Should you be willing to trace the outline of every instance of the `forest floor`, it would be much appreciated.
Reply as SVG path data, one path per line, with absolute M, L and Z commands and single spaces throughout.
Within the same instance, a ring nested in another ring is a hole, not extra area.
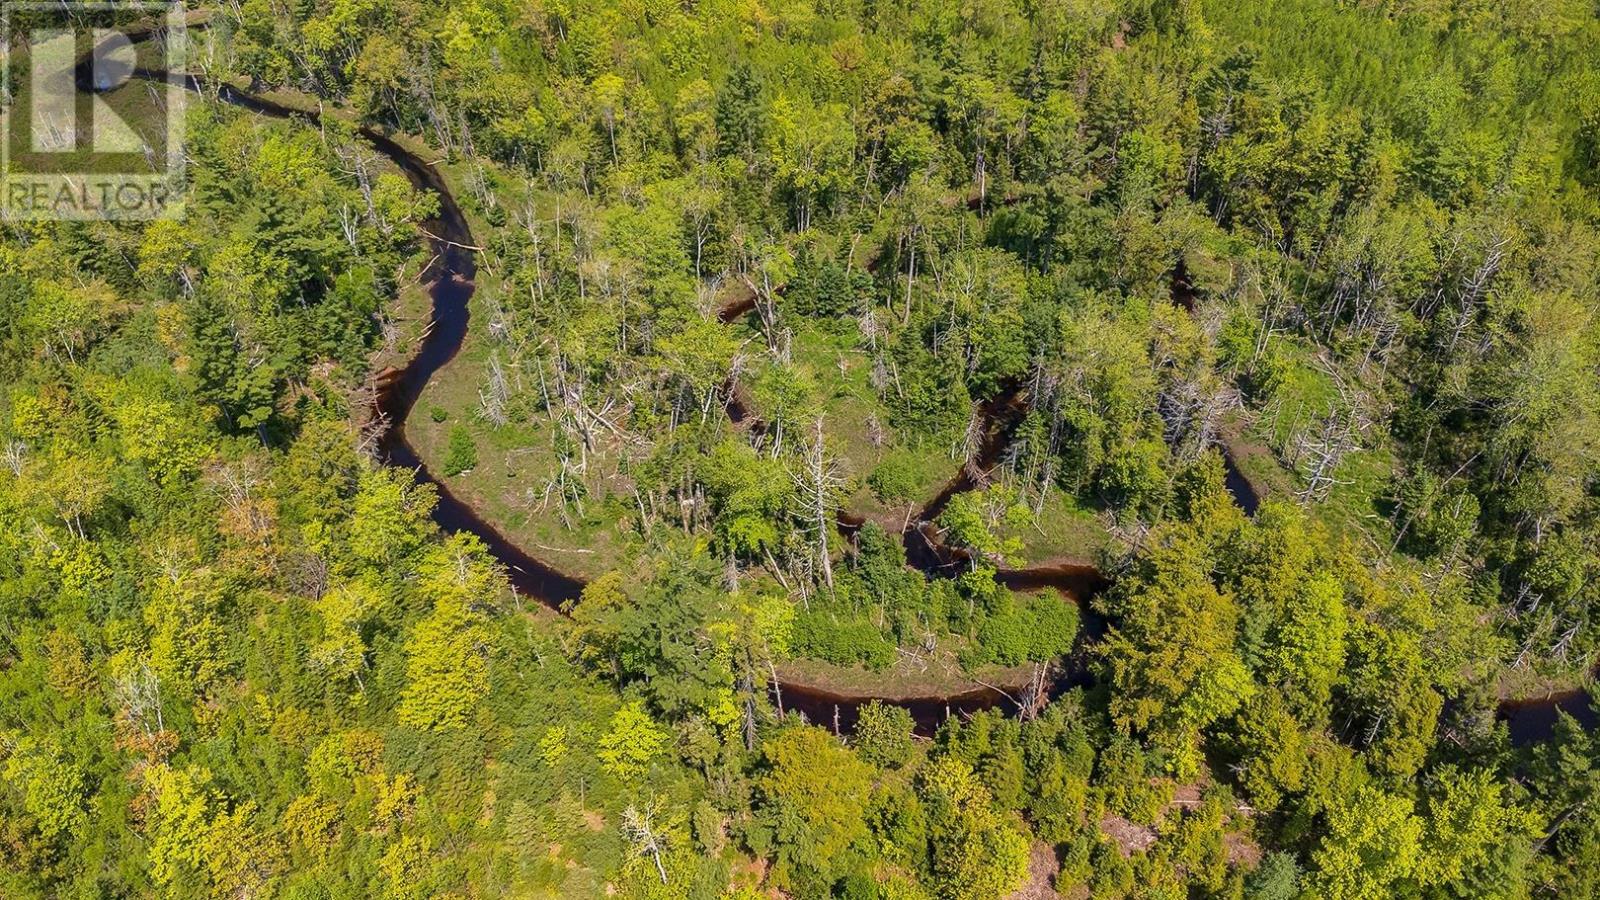
M 1035 841 L 1031 846 L 1027 879 L 1022 888 L 1007 896 L 1006 900 L 1058 900 L 1063 896 L 1055 890 L 1053 883 L 1056 875 L 1060 869 L 1060 864 L 1053 847 L 1044 841 Z M 1078 895 L 1087 897 L 1086 890 Z

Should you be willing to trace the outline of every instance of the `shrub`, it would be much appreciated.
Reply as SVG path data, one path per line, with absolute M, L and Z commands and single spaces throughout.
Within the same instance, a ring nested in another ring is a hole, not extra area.
M 870 621 L 858 619 L 840 619 L 827 612 L 813 612 L 801 615 L 796 623 L 796 637 L 793 650 L 797 655 L 845 665 L 860 663 L 874 670 L 885 668 L 895 661 L 896 649 Z
M 914 749 L 912 738 L 914 723 L 908 710 L 874 701 L 861 707 L 852 742 L 863 760 L 879 767 L 897 767 L 909 761 Z
M 478 464 L 478 456 L 475 441 L 469 429 L 463 425 L 458 425 L 451 429 L 443 467 L 446 476 L 456 476 L 471 470 Z

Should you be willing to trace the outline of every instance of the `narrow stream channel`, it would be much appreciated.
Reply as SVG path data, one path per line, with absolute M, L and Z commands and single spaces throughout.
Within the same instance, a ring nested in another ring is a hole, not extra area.
M 418 480 L 435 486 L 439 495 L 433 518 L 445 531 L 477 534 L 492 555 L 505 566 L 514 589 L 557 609 L 580 594 L 584 582 L 554 568 L 514 544 L 433 476 L 406 435 L 406 422 L 424 388 L 439 370 L 455 358 L 466 338 L 476 266 L 470 227 L 442 173 L 379 129 L 363 125 L 358 132 L 380 153 L 397 164 L 414 186 L 439 196 L 440 216 L 425 224 L 432 249 L 437 255 L 429 288 L 433 321 L 407 365 L 379 385 L 378 411 L 389 423 L 379 447 L 389 463 L 413 470 Z M 973 465 L 982 473 L 996 465 L 1023 406 L 1021 387 L 1013 385 L 983 407 L 988 426 L 980 452 L 919 514 L 905 538 L 909 562 L 933 577 L 958 570 L 962 559 L 939 540 L 937 530 L 929 523 L 954 493 L 974 487 Z M 1499 712 L 1509 723 L 1514 744 L 1526 744 L 1549 736 L 1558 709 L 1577 715 L 1588 728 L 1600 723 L 1587 692 L 1573 691 L 1538 699 L 1504 702 Z M 976 686 L 947 695 L 885 698 L 885 702 L 907 707 L 923 732 L 932 731 L 945 717 L 999 707 L 1015 712 L 1022 700 L 1012 688 Z M 1044 566 L 999 573 L 1000 581 L 1015 590 L 1056 590 L 1087 612 L 1090 598 L 1109 584 L 1105 576 L 1090 566 Z M 853 725 L 858 707 L 878 698 L 869 694 L 843 693 L 782 681 L 772 687 L 786 709 L 803 711 L 811 721 L 844 730 Z M 1047 694 L 1090 682 L 1084 646 L 1105 626 L 1085 614 L 1079 649 L 1044 682 Z M 267 116 L 317 122 L 318 115 L 222 85 L 215 94 L 221 101 Z M 1225 453 L 1227 485 L 1245 511 L 1253 513 L 1259 501 L 1254 490 Z M 202 96 L 211 95 L 201 77 L 138 69 L 133 77 L 175 83 Z M 744 299 L 720 310 L 719 318 L 729 322 L 750 310 L 752 301 Z M 77 72 L 80 89 L 93 84 L 85 57 Z M 1189 288 L 1178 299 L 1192 309 L 1193 294 Z M 137 44 L 159 31 L 128 35 Z M 859 521 L 841 514 L 841 525 L 846 528 Z M 734 417 L 751 417 L 741 404 Z

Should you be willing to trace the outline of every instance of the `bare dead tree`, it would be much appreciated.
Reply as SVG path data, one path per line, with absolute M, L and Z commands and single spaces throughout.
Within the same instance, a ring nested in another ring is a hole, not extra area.
M 1238 392 L 1225 383 L 1204 372 L 1175 380 L 1157 395 L 1157 409 L 1163 420 L 1166 441 L 1180 460 L 1190 461 L 1215 443 L 1222 418 L 1228 412 L 1240 406 Z
M 791 477 L 802 497 L 809 520 L 808 526 L 814 533 L 816 563 L 824 584 L 832 591 L 834 584 L 827 536 L 832 532 L 835 499 L 843 484 L 837 465 L 825 452 L 823 417 L 819 415 L 814 421 L 811 439 L 801 442 L 801 463 L 791 469 Z
M 1006 449 L 1003 459 L 1004 469 L 1012 475 L 1011 482 L 1018 489 L 1020 497 L 1028 500 L 1037 521 L 1060 470 L 1060 455 L 1065 437 L 1060 405 L 1063 400 L 1062 379 L 1040 360 L 1035 360 L 1028 389 L 1031 411 Z
M 271 546 L 274 532 L 272 516 L 267 505 L 257 500 L 257 490 L 262 478 L 249 461 L 235 464 L 215 464 L 207 470 L 207 480 L 223 501 L 233 521 L 242 525 L 248 535 L 253 536 L 256 544 L 263 551 Z
M 391 234 L 394 227 L 379 211 L 374 200 L 375 169 L 378 157 L 359 141 L 329 140 L 325 129 L 324 141 L 334 153 L 341 171 L 352 178 L 356 183 L 365 205 L 367 218 L 385 235 Z
M 0 462 L 16 476 L 20 476 L 25 463 L 28 450 L 27 445 L 20 441 L 10 441 L 0 451 Z
M 648 801 L 642 808 L 631 803 L 624 811 L 622 821 L 622 831 L 628 842 L 630 858 L 641 859 L 648 856 L 652 860 L 662 884 L 668 884 L 668 876 L 662 861 L 662 855 L 669 843 L 665 828 L 659 826 L 660 800 L 656 798 Z
M 777 302 L 784 285 L 775 282 L 773 278 L 773 266 L 769 265 L 766 255 L 782 249 L 772 245 L 764 245 L 753 252 L 747 252 L 740 261 L 738 276 L 751 293 L 753 305 L 758 317 L 761 330 L 770 352 L 775 356 L 779 356 L 778 311 Z
M 1487 294 L 1491 284 L 1503 265 L 1506 245 L 1511 241 L 1508 235 L 1498 234 L 1491 238 L 1480 264 L 1463 276 L 1458 287 L 1455 315 L 1445 349 L 1446 354 L 1452 353 L 1463 336 L 1469 329 L 1477 317 L 1480 304 Z
M 1293 440 L 1290 457 L 1292 462 L 1302 469 L 1306 484 L 1297 494 L 1302 501 L 1323 501 L 1339 482 L 1334 474 L 1342 460 L 1355 445 L 1354 436 L 1349 420 L 1338 412 L 1331 412 L 1321 419 L 1321 428 L 1314 432 L 1304 431 L 1297 434 Z
M 1291 466 L 1300 469 L 1307 483 L 1297 494 L 1302 502 L 1324 501 L 1335 485 L 1342 483 L 1334 473 L 1349 453 L 1359 449 L 1373 423 L 1372 400 L 1365 392 L 1351 385 L 1331 366 L 1323 364 L 1322 368 L 1335 383 L 1340 395 L 1331 408 L 1315 421 L 1314 427 L 1296 431 L 1290 441 L 1286 456 Z
M 1049 704 L 1050 697 L 1049 686 L 1049 677 L 1052 667 L 1050 663 L 1035 663 L 1029 681 L 1018 697 L 1019 719 L 1026 722 L 1037 718 Z
M 113 681 L 112 688 L 114 700 L 131 722 L 137 724 L 148 737 L 165 730 L 160 697 L 160 679 L 145 661 L 140 660 L 131 671 Z
M 376 386 L 369 381 L 352 392 L 352 409 L 364 409 L 369 411 L 359 427 L 357 441 L 357 451 L 368 458 L 377 459 L 381 440 L 388 430 L 391 424 L 389 416 L 380 409 L 377 401 L 378 393 Z
M 490 352 L 484 386 L 479 389 L 479 410 L 485 420 L 497 427 L 502 427 L 509 422 L 508 408 L 511 398 L 511 388 L 500 360 L 498 352 Z
M 976 471 L 976 463 L 981 451 L 987 432 L 989 421 L 981 404 L 973 404 L 966 425 L 961 434 L 952 444 L 950 452 L 951 458 L 962 460 L 970 475 L 976 478 L 981 474 Z

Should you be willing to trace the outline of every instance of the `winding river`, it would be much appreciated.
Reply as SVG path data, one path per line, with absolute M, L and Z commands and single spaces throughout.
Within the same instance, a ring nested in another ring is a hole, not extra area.
M 419 481 L 434 485 L 439 496 L 433 517 L 444 531 L 475 533 L 506 570 L 514 589 L 555 608 L 579 595 L 584 582 L 552 567 L 510 541 L 434 476 L 406 435 L 406 423 L 422 391 L 438 371 L 453 360 L 465 342 L 476 269 L 472 229 L 442 173 L 377 127 L 361 126 L 358 133 L 401 170 L 414 186 L 439 197 L 440 215 L 424 224 L 435 259 L 429 271 L 433 322 L 407 364 L 378 378 L 377 412 L 388 421 L 379 449 L 390 464 L 412 469 Z M 772 690 L 785 709 L 803 711 L 813 722 L 845 729 L 854 723 L 858 707 L 876 698 L 908 708 L 922 731 L 930 731 L 946 717 L 996 707 L 1012 710 L 1037 699 L 1018 696 L 1034 687 L 976 685 L 950 694 L 887 697 L 834 691 L 781 679 Z M 955 493 L 975 487 L 998 462 L 1025 401 L 1020 386 L 1013 385 L 981 408 L 988 426 L 978 454 L 922 509 L 904 536 L 910 564 L 933 576 L 960 569 L 960 554 L 943 544 L 930 522 Z M 1534 700 L 1508 701 L 1500 707 L 1516 743 L 1528 743 L 1548 736 L 1559 708 L 1577 716 L 1590 728 L 1598 721 L 1587 693 L 1573 691 Z M 1057 565 L 1000 572 L 1000 581 L 1016 590 L 1056 590 L 1088 610 L 1088 600 L 1109 582 L 1091 566 Z M 318 122 L 318 113 L 293 107 L 226 85 L 217 85 L 215 98 L 265 116 Z M 1088 615 L 1078 650 L 1041 685 L 1048 695 L 1067 687 L 1090 683 L 1084 645 L 1104 626 Z M 1248 481 L 1227 458 L 1227 485 L 1246 512 L 1254 512 L 1258 497 Z M 160 71 L 137 69 L 133 77 L 174 83 L 206 97 L 213 94 L 199 76 L 174 76 Z M 753 298 L 739 298 L 719 310 L 719 318 L 730 322 L 749 311 Z M 729 413 L 736 421 L 753 418 L 733 390 Z M 86 58 L 77 71 L 80 88 L 92 84 Z M 128 35 L 135 43 L 150 39 L 159 29 Z M 1193 305 L 1192 291 L 1175 294 L 1180 305 Z M 847 530 L 861 520 L 841 514 L 840 526 Z M 1180 270 L 1174 283 L 1188 284 Z

